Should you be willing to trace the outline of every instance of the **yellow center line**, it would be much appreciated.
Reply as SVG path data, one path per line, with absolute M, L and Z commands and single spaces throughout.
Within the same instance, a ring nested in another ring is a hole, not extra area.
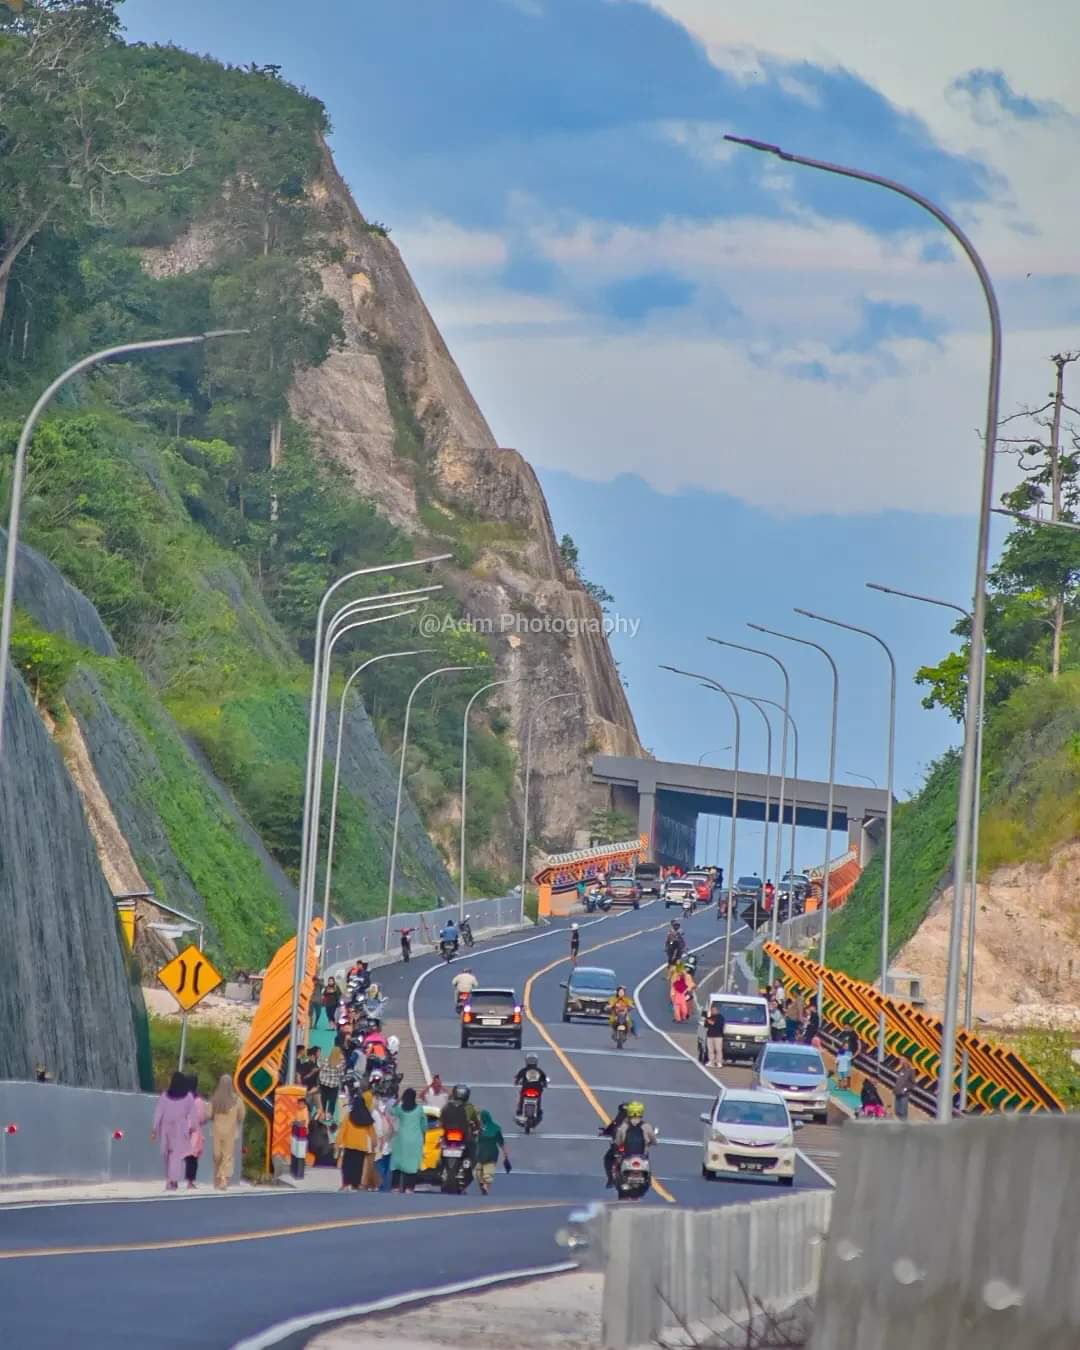
M 517 1213 L 524 1209 L 566 1208 L 564 1200 L 423 1213 L 377 1216 L 317 1222 L 251 1232 L 141 1242 L 45 1248 L 29 1248 L 0 1252 L 0 1260 L 29 1259 L 43 1257 L 128 1253 L 167 1250 L 250 1242 L 365 1226 L 416 1222 L 494 1214 Z
M 525 982 L 523 994 L 523 1005 L 526 1016 L 552 1050 L 602 1122 L 608 1124 L 611 1118 L 604 1109 L 590 1086 L 563 1049 L 549 1033 L 545 1026 L 533 1013 L 531 1003 L 531 992 L 535 980 L 569 960 L 569 956 L 564 956 L 533 972 Z M 608 946 L 617 944 L 665 928 L 665 923 L 596 944 L 579 955 L 585 956 Z M 652 1188 L 664 1199 L 670 1203 L 676 1202 L 673 1194 L 653 1176 Z

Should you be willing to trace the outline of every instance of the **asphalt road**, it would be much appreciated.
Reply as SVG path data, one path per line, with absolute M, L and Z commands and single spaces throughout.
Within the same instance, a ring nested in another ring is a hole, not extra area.
M 659 1185 L 646 1204 L 719 1205 L 774 1194 L 771 1183 L 703 1181 L 700 1172 L 702 1128 L 698 1117 L 712 1098 L 708 1076 L 643 1019 L 669 1031 L 673 1025 L 660 980 L 647 980 L 662 961 L 663 906 L 652 904 L 582 923 L 582 963 L 610 965 L 630 989 L 640 986 L 639 1035 L 618 1053 L 604 1024 L 560 1021 L 568 944 L 564 923 L 523 939 L 510 937 L 477 948 L 449 969 L 432 956 L 379 971 L 396 1018 L 411 1000 L 428 1063 L 449 1082 L 465 1081 L 504 1126 L 515 1170 L 498 1176 L 491 1197 L 375 1196 L 308 1190 L 245 1193 L 189 1202 L 178 1196 L 157 1201 L 70 1203 L 0 1211 L 0 1308 L 6 1346 L 223 1350 L 242 1338 L 288 1318 L 425 1287 L 552 1263 L 562 1255 L 553 1238 L 571 1205 L 613 1197 L 603 1186 L 598 1126 L 622 1099 L 640 1097 L 663 1138 L 652 1159 Z M 552 1081 L 539 1133 L 520 1139 L 512 1122 L 516 1096 L 510 1082 L 523 1057 L 504 1047 L 460 1049 L 449 984 L 453 971 L 467 963 L 483 981 L 512 986 L 527 1003 L 524 1049 L 536 1049 Z M 688 922 L 690 944 L 705 943 L 723 931 L 710 908 Z M 810 1166 L 800 1163 L 795 1188 L 826 1184 Z

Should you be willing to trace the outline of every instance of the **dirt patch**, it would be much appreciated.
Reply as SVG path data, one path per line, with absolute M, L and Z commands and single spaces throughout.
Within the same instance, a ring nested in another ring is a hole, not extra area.
M 191 1012 L 190 1019 L 193 1024 L 218 1026 L 233 1033 L 242 1042 L 247 1036 L 257 1005 L 253 1003 L 241 1002 L 211 993 Z M 161 986 L 152 987 L 144 986 L 142 992 L 148 1012 L 158 1016 L 180 1018 L 181 1011 L 172 995 Z
M 1080 1030 L 1080 841 L 1056 850 L 1048 865 L 1024 864 L 999 868 L 978 889 L 974 1000 L 977 1020 L 993 1027 L 1032 1026 L 1060 1026 Z M 895 966 L 919 975 L 929 1007 L 938 1012 L 943 1005 L 952 899 L 951 887 L 935 901 L 918 932 L 896 957 Z

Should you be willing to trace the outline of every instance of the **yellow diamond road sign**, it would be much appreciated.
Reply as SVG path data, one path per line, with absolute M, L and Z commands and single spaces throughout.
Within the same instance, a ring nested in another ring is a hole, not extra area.
M 222 982 L 222 978 L 202 952 L 193 943 L 158 972 L 158 979 L 173 995 L 184 1010 L 189 1011 Z

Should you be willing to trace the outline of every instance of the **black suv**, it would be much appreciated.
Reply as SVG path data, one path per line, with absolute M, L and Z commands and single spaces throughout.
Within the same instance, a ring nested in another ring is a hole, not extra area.
M 566 990 L 562 1019 L 567 1024 L 575 1017 L 606 1020 L 608 1016 L 607 1006 L 610 999 L 614 997 L 618 986 L 614 971 L 606 968 L 586 967 L 575 967 L 568 980 L 561 985 Z
M 522 1009 L 513 990 L 506 988 L 487 989 L 474 988 L 461 1011 L 461 1048 L 467 1048 L 476 1041 L 501 1042 L 519 1050 L 522 1046 Z

